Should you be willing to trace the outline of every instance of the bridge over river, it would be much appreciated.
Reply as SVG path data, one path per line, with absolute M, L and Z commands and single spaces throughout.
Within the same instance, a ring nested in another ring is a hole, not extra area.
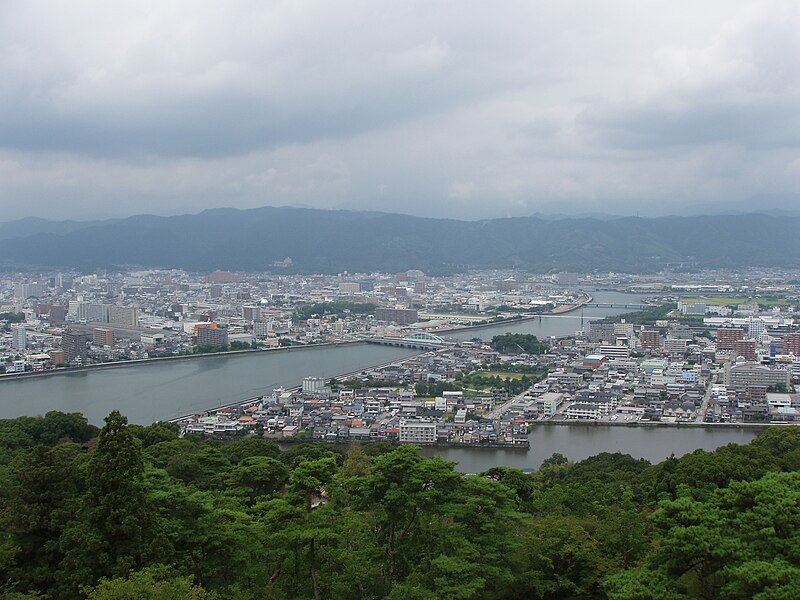
M 612 303 L 588 303 L 581 305 L 581 307 L 600 308 L 628 309 L 634 310 L 642 310 L 647 309 L 652 307 L 651 305 L 643 304 L 634 304 Z

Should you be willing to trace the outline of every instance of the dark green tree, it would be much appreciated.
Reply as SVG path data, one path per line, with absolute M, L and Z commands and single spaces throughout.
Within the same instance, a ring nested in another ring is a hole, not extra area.
M 148 504 L 143 480 L 144 466 L 139 442 L 128 429 L 127 419 L 115 410 L 107 417 L 87 465 L 87 487 L 79 519 L 68 528 L 62 537 L 62 545 L 66 550 L 62 570 L 74 584 L 93 584 L 101 577 L 127 577 L 131 571 L 142 568 L 152 540 L 151 519 L 152 514 Z

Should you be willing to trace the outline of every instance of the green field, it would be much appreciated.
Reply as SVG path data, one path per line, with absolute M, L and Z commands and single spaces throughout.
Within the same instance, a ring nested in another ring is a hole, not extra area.
M 694 303 L 698 302 L 716 306 L 737 306 L 741 304 L 757 304 L 770 307 L 779 306 L 787 306 L 792 303 L 785 298 L 765 297 L 755 297 L 751 298 L 743 297 L 714 297 L 710 298 L 682 298 L 683 303 Z
M 498 376 L 505 379 L 521 379 L 524 374 L 520 373 L 500 371 L 477 371 L 480 375 L 493 377 Z

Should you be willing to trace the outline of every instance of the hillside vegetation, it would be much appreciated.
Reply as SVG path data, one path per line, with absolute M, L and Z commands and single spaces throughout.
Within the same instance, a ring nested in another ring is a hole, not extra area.
M 613 219 L 569 218 L 550 220 L 528 217 L 474 221 L 424 218 L 386 213 L 267 207 L 247 210 L 220 209 L 169 217 L 146 215 L 114 220 L 82 223 L 32 220 L 0 224 L 0 256 L 8 269 L 22 265 L 68 267 L 86 269 L 130 265 L 205 271 L 221 270 L 260 271 L 272 269 L 272 263 L 291 257 L 291 266 L 275 270 L 325 273 L 421 270 L 434 275 L 474 268 L 518 268 L 538 272 L 563 271 L 595 271 L 652 272 L 668 266 L 685 269 L 706 267 L 795 266 L 800 258 L 800 217 L 775 217 L 761 214 L 647 218 L 630 217 Z
M 363 599 L 609 599 L 618 600 L 798 598 L 800 589 L 800 428 L 770 428 L 746 446 L 729 445 L 712 452 L 699 451 L 654 465 L 620 454 L 602 454 L 574 464 L 556 454 L 532 475 L 502 466 L 472 477 L 459 474 L 443 459 L 422 457 L 415 447 L 377 444 L 344 448 L 318 444 L 297 445 L 283 452 L 271 442 L 251 437 L 225 441 L 178 436 L 174 425 L 130 426 L 119 412 L 110 414 L 100 432 L 77 414 L 49 413 L 44 417 L 0 421 L 0 590 L 4 598 L 179 599 L 286 599 L 290 598 Z

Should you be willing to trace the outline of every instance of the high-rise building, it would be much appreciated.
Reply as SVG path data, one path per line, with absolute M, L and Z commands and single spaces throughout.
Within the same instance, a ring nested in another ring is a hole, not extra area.
M 590 322 L 589 327 L 588 336 L 591 341 L 597 341 L 609 344 L 613 344 L 615 339 L 614 332 L 614 322 L 609 320 L 597 320 Z
M 22 351 L 26 350 L 27 346 L 27 335 L 25 327 L 21 325 L 16 325 L 11 328 L 12 334 L 12 348 L 18 351 Z
M 737 340 L 734 344 L 734 353 L 736 357 L 742 357 L 747 361 L 756 361 L 756 341 L 753 339 L 748 339 L 746 340 Z
M 716 331 L 717 340 L 716 345 L 717 350 L 734 350 L 735 342 L 744 339 L 744 330 L 739 328 L 721 328 Z
M 87 343 L 91 338 L 88 334 L 68 331 L 62 334 L 62 349 L 64 353 L 64 362 L 69 364 L 78 359 L 82 359 L 86 358 L 88 350 Z
M 418 311 L 414 309 L 378 308 L 375 312 L 375 317 L 378 321 L 393 322 L 399 325 L 411 324 L 418 322 Z
M 104 328 L 94 328 L 92 331 L 93 344 L 99 346 L 114 346 L 114 333 L 112 329 Z
M 36 282 L 32 283 L 23 283 L 17 284 L 14 288 L 14 296 L 16 299 L 23 300 L 33 297 L 37 298 L 44 296 L 47 288 L 45 284 Z
M 64 323 L 66 319 L 67 311 L 66 307 L 62 306 L 57 306 L 53 305 L 55 306 L 51 306 L 48 315 L 49 323 L 58 324 Z
M 129 306 L 119 306 L 113 305 L 108 307 L 108 322 L 111 323 L 124 326 L 138 326 L 139 324 L 138 308 Z
M 227 329 L 209 326 L 202 326 L 197 329 L 197 345 L 201 346 L 228 347 L 228 333 Z
M 745 363 L 737 365 L 726 365 L 725 372 L 725 385 L 729 388 L 739 391 L 746 391 L 748 388 L 761 386 L 765 387 L 780 386 L 788 390 L 791 383 L 791 373 L 785 369 L 773 368 L 754 363 Z
M 794 355 L 796 357 L 800 356 L 800 333 L 788 333 L 784 338 L 784 351 L 785 353 Z
M 339 293 L 344 294 L 355 294 L 361 292 L 361 285 L 357 282 L 340 282 L 338 287 Z
M 322 377 L 314 376 L 308 376 L 303 379 L 302 388 L 303 392 L 308 393 L 317 393 L 322 391 L 325 387 L 325 381 Z
M 642 331 L 639 336 L 641 346 L 643 351 L 648 352 L 654 352 L 660 349 L 662 345 L 662 340 L 660 332 L 647 330 L 648 331 Z
M 764 341 L 767 335 L 765 322 L 758 318 L 754 318 L 750 317 L 748 324 L 748 337 L 755 339 L 756 341 L 760 343 Z
M 63 289 L 69 289 L 73 284 L 73 278 L 70 276 L 61 274 L 57 274 L 55 283 L 56 287 Z
M 243 314 L 243 318 L 248 321 L 252 322 L 261 321 L 261 308 L 258 306 L 245 306 L 242 308 Z
M 77 320 L 88 323 L 107 323 L 109 320 L 109 309 L 108 305 L 85 302 L 79 302 L 77 305 Z

